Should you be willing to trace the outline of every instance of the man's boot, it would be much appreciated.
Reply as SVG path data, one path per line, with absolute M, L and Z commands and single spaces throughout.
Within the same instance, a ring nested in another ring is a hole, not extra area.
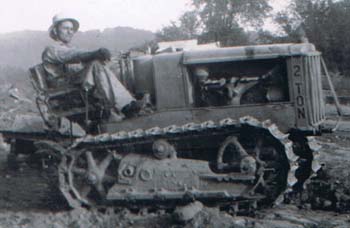
M 135 117 L 139 113 L 142 108 L 143 105 L 142 102 L 137 101 L 133 101 L 123 107 L 121 111 L 127 118 Z

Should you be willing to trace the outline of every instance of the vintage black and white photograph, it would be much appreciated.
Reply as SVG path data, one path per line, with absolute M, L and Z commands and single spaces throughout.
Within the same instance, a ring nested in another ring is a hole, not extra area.
M 74 228 L 161 227 L 282 228 L 350 228 L 350 0 L 77 0 L 0 1 L 0 228 Z

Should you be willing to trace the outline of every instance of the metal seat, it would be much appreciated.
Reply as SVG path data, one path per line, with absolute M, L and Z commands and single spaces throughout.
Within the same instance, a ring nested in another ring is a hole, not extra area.
M 44 113 L 48 112 L 47 113 L 59 118 L 64 117 L 72 121 L 77 122 L 86 126 L 90 121 L 90 117 L 96 116 L 96 112 L 102 113 L 101 108 L 95 105 L 89 105 L 90 101 L 93 104 L 87 91 L 83 91 L 80 86 L 74 85 L 69 85 L 58 87 L 49 87 L 46 72 L 42 64 L 39 64 L 34 66 L 29 69 L 30 73 L 30 80 L 37 94 L 36 103 L 38 107 L 40 113 L 46 123 L 49 122 L 45 117 Z

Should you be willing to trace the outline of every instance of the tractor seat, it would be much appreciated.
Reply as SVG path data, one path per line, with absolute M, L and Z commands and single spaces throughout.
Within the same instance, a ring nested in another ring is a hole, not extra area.
M 89 101 L 87 92 L 83 91 L 80 86 L 74 85 L 69 85 L 58 87 L 49 87 L 46 72 L 42 63 L 34 66 L 29 69 L 30 73 L 30 80 L 33 86 L 37 93 L 37 105 L 39 99 L 47 108 L 48 113 L 53 114 L 58 117 L 65 117 L 69 119 L 74 116 L 79 116 L 83 117 L 86 116 L 87 112 L 93 111 L 93 106 L 89 105 Z M 41 111 L 39 107 L 39 111 Z

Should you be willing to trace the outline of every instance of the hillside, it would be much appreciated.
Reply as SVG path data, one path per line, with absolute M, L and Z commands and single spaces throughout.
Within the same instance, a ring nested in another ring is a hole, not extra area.
M 33 93 L 27 76 L 28 72 L 28 68 L 41 62 L 41 54 L 46 46 L 53 42 L 49 37 L 47 31 L 21 31 L 5 34 L 0 34 L 0 81 L 1 85 L 11 85 L 19 89 L 23 93 L 28 96 Z M 94 30 L 83 32 L 78 32 L 74 38 L 73 43 L 76 46 L 86 49 L 95 49 L 101 47 L 106 47 L 115 55 L 120 51 L 129 49 L 132 47 L 141 45 L 154 38 L 154 34 L 150 31 L 135 29 L 128 27 L 117 27 L 115 28 L 106 29 L 102 31 Z
M 8 66 L 19 67 L 25 69 L 40 62 L 41 60 L 41 54 L 44 48 L 53 41 L 49 37 L 47 31 L 22 31 L 5 34 L 0 34 L 0 66 Z M 147 41 L 154 39 L 154 34 L 150 31 L 135 29 L 128 27 L 117 27 L 115 28 L 106 29 L 102 31 L 94 30 L 83 32 L 78 32 L 74 38 L 73 44 L 81 48 L 89 49 L 93 49 L 101 47 L 105 47 L 111 50 L 114 55 L 119 51 L 126 50 L 132 47 L 144 44 Z M 0 70 L 0 77 L 2 75 Z

